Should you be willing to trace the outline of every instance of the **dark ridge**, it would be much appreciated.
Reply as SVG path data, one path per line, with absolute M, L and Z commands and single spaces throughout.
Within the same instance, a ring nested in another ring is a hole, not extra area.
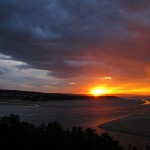
M 17 99 L 22 100 L 39 101 L 45 101 L 56 100 L 60 101 L 65 100 L 92 100 L 94 99 L 99 100 L 107 98 L 114 99 L 119 99 L 118 97 L 114 96 L 99 96 L 95 97 L 90 95 L 78 94 L 72 94 L 56 93 L 49 93 L 35 92 L 27 91 L 11 90 L 5 90 L 1 89 L 0 92 L 0 99 Z

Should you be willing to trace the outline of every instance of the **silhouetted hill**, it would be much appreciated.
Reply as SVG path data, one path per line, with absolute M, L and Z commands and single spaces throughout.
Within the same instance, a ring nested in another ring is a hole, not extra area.
M 95 99 L 99 100 L 107 98 L 112 99 L 119 99 L 118 97 L 112 96 L 99 96 L 95 97 L 90 95 L 72 94 L 55 93 L 49 93 L 33 92 L 27 91 L 11 90 L 5 90 L 1 89 L 0 92 L 0 99 L 16 99 L 23 100 L 38 101 L 43 100 L 41 101 L 57 100 L 61 101 L 64 100 L 86 100 Z

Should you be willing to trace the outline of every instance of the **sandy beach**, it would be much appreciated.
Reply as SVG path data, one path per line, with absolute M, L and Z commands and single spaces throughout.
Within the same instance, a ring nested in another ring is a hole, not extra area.
M 137 114 L 135 115 L 134 115 L 123 118 L 116 120 L 106 123 L 100 125 L 99 127 L 106 130 L 113 131 L 121 132 L 126 133 L 142 136 L 146 137 L 150 137 L 150 114 Z

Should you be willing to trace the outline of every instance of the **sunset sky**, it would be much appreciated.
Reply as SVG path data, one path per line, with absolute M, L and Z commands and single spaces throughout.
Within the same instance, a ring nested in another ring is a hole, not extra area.
M 88 93 L 95 88 L 101 89 L 106 94 L 116 93 L 143 94 L 150 94 L 150 0 L 0 0 L 0 89 L 13 89 L 35 91 L 65 93 Z

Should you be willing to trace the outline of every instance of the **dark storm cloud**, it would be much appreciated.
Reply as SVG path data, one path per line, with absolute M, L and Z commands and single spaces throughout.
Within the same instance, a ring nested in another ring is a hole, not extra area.
M 99 73 L 104 72 L 108 72 L 109 68 L 104 69 L 105 66 L 92 64 L 95 58 L 98 63 L 104 62 L 107 65 L 113 62 L 113 57 L 110 57 L 109 62 L 107 62 L 108 55 L 113 56 L 114 52 L 117 53 L 118 57 L 124 56 L 128 57 L 131 54 L 124 49 L 122 50 L 119 45 L 115 51 L 113 51 L 113 45 L 115 48 L 117 43 L 121 44 L 134 36 L 134 35 L 128 26 L 127 28 L 124 19 L 123 6 L 132 6 L 134 2 L 127 1 L 125 2 L 122 0 L 119 5 L 116 0 L 75 0 L 77 1 L 69 0 L 33 0 L 29 1 L 19 0 L 0 0 L 0 53 L 11 56 L 15 60 L 23 61 L 30 67 L 50 71 L 50 74 L 59 77 L 71 77 L 83 74 L 85 72 L 91 72 L 87 70 L 94 68 Z M 142 7 L 143 5 L 140 0 L 134 1 L 137 8 Z M 82 61 L 89 61 L 89 64 L 82 64 Z M 76 61 L 77 65 L 73 65 L 70 61 Z
M 3 75 L 4 73 L 4 72 L 0 70 L 0 75 Z
M 5 75 L 6 74 L 11 72 L 9 70 L 4 68 L 0 68 L 0 75 Z
M 150 1 L 148 0 L 117 0 L 119 4 L 120 3 L 121 3 L 124 9 L 130 11 L 138 11 L 136 12 L 141 11 L 145 10 L 145 9 L 150 7 Z

